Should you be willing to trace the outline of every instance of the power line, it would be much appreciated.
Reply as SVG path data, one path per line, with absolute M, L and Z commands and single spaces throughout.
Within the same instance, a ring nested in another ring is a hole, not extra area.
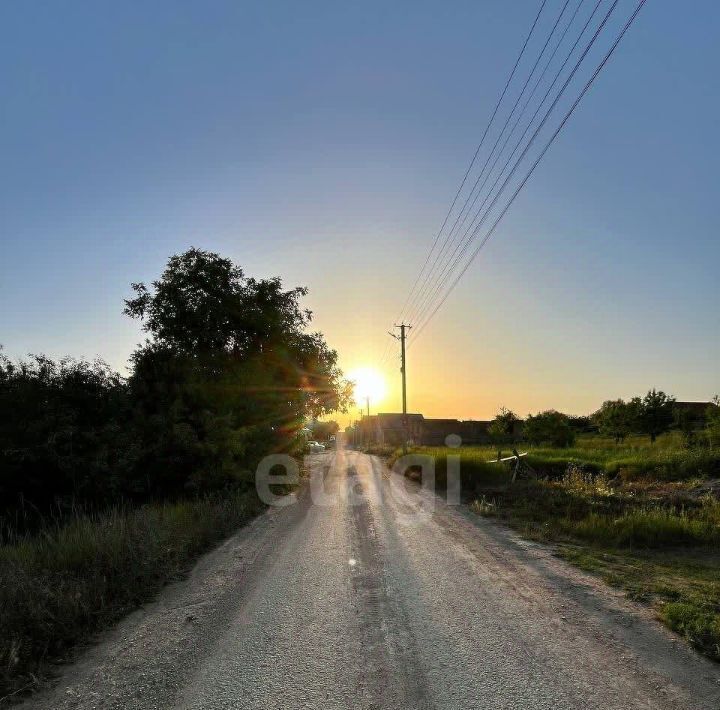
M 507 184 L 507 180 L 495 196 L 494 200 L 485 212 L 480 222 L 476 224 L 478 218 L 497 185 L 553 89 L 589 26 L 603 0 L 598 0 L 593 10 L 546 91 L 529 122 L 480 206 L 476 212 L 470 225 L 456 245 L 451 255 L 445 260 L 444 265 L 427 292 L 415 317 L 416 322 L 427 312 L 439 290 L 469 246 L 477 231 L 487 218 L 489 213 Z M 512 176 L 546 122 L 613 12 L 619 1 L 615 0 L 575 65 L 526 147 L 510 174 Z M 461 240 L 466 237 L 465 243 Z
M 446 279 L 450 277 L 475 238 L 480 228 L 488 217 L 518 168 L 522 162 L 579 68 L 617 6 L 619 0 L 615 0 L 611 6 L 590 40 L 541 121 L 507 176 L 479 221 L 458 252 L 456 247 L 453 261 L 437 281 L 430 302 L 432 304 L 434 298 L 441 290 Z M 508 159 L 503 169 L 497 177 L 486 198 L 476 214 L 473 224 L 498 183 L 525 135 L 526 130 Z M 581 34 L 581 37 L 587 27 L 587 23 Z M 431 304 L 426 310 L 428 312 L 432 306 Z M 432 312 L 433 316 L 437 309 Z
M 569 3 L 569 0 L 565 0 L 560 12 L 521 89 L 489 154 L 477 178 L 453 224 L 446 236 L 429 272 L 427 279 L 411 303 L 411 308 L 416 308 L 418 299 L 423 297 L 428 281 L 433 279 L 436 267 L 440 260 L 446 252 L 461 217 L 465 214 L 462 225 L 467 217 L 466 208 L 476 189 L 482 177 L 524 94 L 544 54 Z M 474 163 L 477 157 L 477 150 L 472 162 Z
M 526 80 L 524 85 L 497 138 L 464 204 L 444 242 L 425 283 L 413 302 L 414 309 L 409 320 L 416 321 L 426 304 L 436 278 L 442 280 L 442 274 L 457 251 L 458 245 L 467 234 L 468 230 L 457 240 L 451 238 L 458 224 L 460 229 L 464 226 L 468 216 L 474 207 L 503 152 L 529 105 L 566 35 L 575 19 L 584 0 L 580 0 L 529 95 L 487 174 L 486 170 L 535 72 L 569 4 L 569 0 L 566 0 Z M 548 95 L 549 90 L 532 118 L 534 119 Z M 466 213 L 466 208 L 474 194 L 475 196 Z M 485 174 L 485 178 L 478 189 L 476 188 Z M 455 246 L 449 257 L 444 256 Z M 436 268 L 442 259 L 439 273 Z M 584 33 L 587 23 L 580 36 Z M 487 197 L 481 207 L 486 203 Z M 464 212 L 464 217 L 459 221 Z
M 628 20 L 610 48 L 585 85 L 583 89 L 566 114 L 558 127 L 552 135 L 526 175 L 515 191 L 505 207 L 496 219 L 492 226 L 470 257 L 465 265 L 434 309 L 419 327 L 413 340 L 417 339 L 418 335 L 426 326 L 445 302 L 471 264 L 488 241 L 503 218 L 533 173 L 535 169 L 559 134 L 610 58 L 645 4 L 647 0 L 640 0 L 631 16 Z
M 491 196 L 532 124 L 585 32 L 602 0 L 598 0 L 594 10 L 560 68 L 526 128 L 476 213 L 470 226 L 465 232 L 466 240 L 457 244 L 453 253 L 446 263 L 444 269 L 436 280 L 431 295 L 426 301 L 423 317 L 432 307 L 433 300 L 441 290 L 443 285 L 455 269 L 461 258 L 465 254 L 480 228 L 501 196 L 510 180 L 519 166 L 552 113 L 612 14 L 617 6 L 619 0 L 615 0 L 595 31 L 546 113 L 500 188 L 485 211 L 478 223 L 477 220 Z
M 475 193 L 502 138 L 515 113 L 526 90 L 567 8 L 570 0 L 565 0 L 552 28 L 530 71 L 520 92 L 517 97 L 493 146 L 465 201 L 452 226 L 435 261 L 424 286 L 425 288 L 428 282 L 433 280 L 437 265 L 454 241 L 453 237 L 458 227 L 462 229 L 470 212 L 466 210 L 471 199 L 475 195 L 469 210 L 472 209 L 480 193 Z M 428 292 L 424 287 L 425 293 L 421 292 L 415 301 L 415 306 Z M 527 101 L 518 118 L 522 116 L 527 107 Z M 480 188 L 480 192 L 487 181 L 489 172 Z M 491 172 L 499 157 L 500 153 L 491 167 Z
M 428 253 L 424 263 L 410 290 L 397 320 L 402 320 L 408 302 L 419 282 L 430 259 L 440 237 L 445 228 L 461 192 L 474 165 L 488 133 L 523 56 L 547 1 L 543 0 L 518 55 L 511 72 L 482 135 L 480 142 L 466 171 L 449 209 Z

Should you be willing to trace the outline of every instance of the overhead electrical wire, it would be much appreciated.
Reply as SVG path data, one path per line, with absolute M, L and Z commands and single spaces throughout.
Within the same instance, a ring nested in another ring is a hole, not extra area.
M 564 14 L 571 0 L 565 0 L 563 5 L 514 103 L 497 138 L 480 171 L 462 207 L 458 213 L 450 230 L 447 234 L 428 274 L 427 279 L 409 306 L 410 312 L 417 306 L 417 302 L 423 298 L 428 282 L 433 280 L 437 265 L 446 253 L 448 248 L 453 242 L 453 237 L 460 221 L 460 229 L 464 224 L 468 216 L 467 208 L 491 160 L 525 93 L 546 50 L 549 45 Z M 477 194 L 470 207 L 470 211 L 477 200 Z M 528 108 L 526 103 L 523 109 Z
M 489 131 L 505 96 L 536 27 L 543 10 L 547 4 L 547 0 L 542 0 L 530 29 L 525 39 L 501 94 L 492 113 L 473 156 L 442 224 L 427 255 L 424 263 L 410 290 L 398 317 L 401 320 L 409 300 L 420 281 L 439 239 L 445 228 L 460 195 L 472 170 Z
M 542 50 L 506 122 L 485 162 L 482 170 L 475 182 L 473 189 L 466 200 L 466 206 L 474 193 L 475 195 L 460 225 L 460 230 L 464 226 L 468 216 L 472 211 L 494 169 L 501 157 L 506 146 L 526 112 L 533 98 L 585 0 L 580 0 L 555 46 L 516 119 L 511 129 L 508 133 L 487 174 L 485 172 L 524 92 L 560 20 L 563 15 L 568 3 L 564 5 Z M 467 234 L 473 223 L 458 240 L 446 240 L 443 251 L 433 265 L 433 269 L 415 301 L 409 320 L 412 322 L 417 320 L 418 313 L 422 312 L 431 293 L 436 280 L 441 279 L 447 265 L 452 259 L 457 250 L 457 246 Z M 595 10 L 583 29 L 550 87 L 541 101 L 523 135 L 523 138 L 535 118 L 582 36 L 599 5 L 604 0 L 598 0 Z M 484 173 L 485 178 L 477 191 L 476 190 Z M 456 249 L 448 256 L 448 252 L 454 245 Z M 479 209 L 486 203 L 486 198 Z M 438 270 L 441 258 L 442 264 Z
M 414 341 L 444 304 L 467 270 L 482 249 L 487 243 L 545 155 L 558 136 L 613 54 L 645 4 L 647 0 L 639 0 L 633 12 L 612 44 L 553 133 L 523 179 L 517 187 L 507 203 L 481 241 L 472 253 L 462 269 L 457 275 L 433 309 L 418 326 Z
M 445 270 L 438 278 L 430 298 L 430 306 L 423 312 L 423 317 L 432 307 L 432 301 L 441 289 L 446 280 L 450 277 L 462 257 L 467 251 L 480 228 L 488 217 L 507 186 L 510 180 L 522 162 L 568 87 L 592 47 L 604 28 L 618 4 L 619 0 L 614 1 L 597 28 L 550 106 L 498 191 L 484 212 L 480 220 L 460 248 L 459 243 Z M 497 177 L 483 203 L 476 214 L 472 224 L 474 224 L 487 201 L 503 175 L 528 130 L 526 129 Z M 581 38 L 587 27 L 587 22 L 580 37 Z M 544 103 L 543 99 L 535 116 Z
M 440 272 L 429 286 L 425 296 L 419 307 L 414 314 L 414 320 L 417 322 L 444 282 L 457 261 L 458 250 L 462 247 L 461 254 L 467 247 L 467 242 L 473 238 L 474 234 L 487 218 L 490 210 L 497 200 L 498 195 L 478 223 L 478 218 L 501 178 L 558 81 L 574 52 L 592 21 L 599 7 L 604 0 L 598 0 L 591 14 L 585 23 L 575 42 L 566 55 L 565 59 L 558 70 L 522 134 L 518 140 L 480 206 L 476 212 L 470 225 L 457 243 L 454 250 L 446 260 Z M 560 99 L 618 4 L 618 0 L 615 0 L 568 77 L 523 152 L 521 159 L 524 157 Z M 467 237 L 468 233 L 472 234 L 464 243 L 463 238 Z M 517 170 L 518 162 L 512 170 Z

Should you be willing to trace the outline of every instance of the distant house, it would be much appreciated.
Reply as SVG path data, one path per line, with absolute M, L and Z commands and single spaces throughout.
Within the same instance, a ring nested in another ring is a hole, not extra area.
M 424 419 L 424 425 L 423 444 L 434 446 L 444 445 L 448 436 L 459 436 L 462 444 L 485 444 L 491 442 L 488 432 L 490 421 L 447 419 Z
M 407 434 L 407 440 L 418 443 L 422 442 L 423 426 L 424 417 L 420 414 L 412 413 L 405 415 L 401 413 L 379 413 L 374 417 L 375 439 L 379 444 L 401 445 L 405 439 Z M 405 427 L 405 417 L 407 417 L 407 433 Z
M 376 426 L 377 415 L 370 416 L 364 415 L 356 424 L 356 428 L 357 444 L 365 444 L 374 443 L 377 441 Z
M 422 444 L 430 446 L 443 446 L 448 435 L 456 435 L 461 436 L 461 422 L 457 419 L 424 419 L 423 426 Z
M 710 402 L 675 402 L 673 406 L 676 411 L 681 411 L 686 412 L 699 422 L 705 422 L 707 411 L 712 403 Z
M 490 443 L 491 439 L 489 433 L 489 427 L 492 421 L 476 420 L 465 420 L 460 422 L 461 426 L 460 435 L 464 444 L 485 444 Z
M 411 413 L 407 414 L 407 436 L 409 441 L 428 446 L 444 446 L 449 435 L 459 436 L 462 444 L 485 444 L 490 442 L 488 431 L 489 421 L 425 418 L 422 414 Z M 362 441 L 371 441 L 382 444 L 401 445 L 406 437 L 403 413 L 380 413 L 369 417 L 365 415 L 359 424 L 359 429 Z

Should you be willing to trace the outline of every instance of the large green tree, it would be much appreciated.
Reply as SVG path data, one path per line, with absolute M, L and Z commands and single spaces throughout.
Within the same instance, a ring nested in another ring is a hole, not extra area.
M 228 259 L 195 248 L 171 258 L 161 277 L 150 285 L 133 284 L 134 296 L 126 301 L 125 313 L 141 320 L 149 338 L 133 355 L 134 370 L 130 380 L 131 397 L 142 425 L 144 461 L 139 469 L 151 477 L 153 485 L 163 489 L 215 487 L 238 479 L 247 480 L 258 459 L 267 452 L 291 450 L 304 421 L 346 408 L 351 392 L 337 365 L 337 353 L 328 347 L 320 333 L 306 332 L 313 316 L 299 304 L 305 288 L 284 289 L 279 279 L 256 280 L 248 277 Z
M 639 410 L 638 420 L 640 431 L 650 437 L 651 443 L 655 442 L 658 436 L 669 430 L 674 421 L 673 411 L 674 413 L 675 398 L 666 394 L 665 392 L 652 389 L 641 399 L 633 399 Z
M 593 420 L 597 425 L 601 434 L 613 438 L 616 444 L 620 444 L 636 428 L 639 414 L 639 409 L 635 401 L 627 402 L 621 399 L 605 401 L 602 406 L 593 416 Z
M 517 423 L 519 419 L 517 415 L 509 409 L 502 407 L 488 427 L 488 432 L 494 444 L 514 443 Z

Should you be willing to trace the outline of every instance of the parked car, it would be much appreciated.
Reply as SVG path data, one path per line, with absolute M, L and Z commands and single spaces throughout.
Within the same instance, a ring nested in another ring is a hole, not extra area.
M 308 441 L 307 447 L 310 453 L 320 453 L 325 451 L 325 446 L 317 441 Z

